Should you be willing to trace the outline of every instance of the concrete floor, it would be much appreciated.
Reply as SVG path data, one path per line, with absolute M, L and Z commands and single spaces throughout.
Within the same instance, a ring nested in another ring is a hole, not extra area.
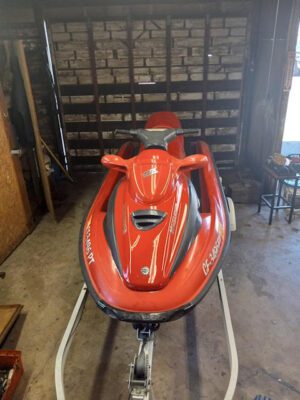
M 233 235 L 232 245 L 224 267 L 224 272 L 235 332 L 240 362 L 239 380 L 235 400 L 252 400 L 256 394 L 264 394 L 275 400 L 300 400 L 299 372 L 300 368 L 300 247 L 300 216 L 289 226 L 285 220 L 283 211 L 276 217 L 271 228 L 267 223 L 267 209 L 263 210 L 261 215 L 256 215 L 256 206 L 237 206 L 238 232 Z M 54 384 L 54 359 L 60 340 L 83 282 L 78 262 L 77 247 L 78 235 L 82 217 L 95 191 L 95 182 L 85 182 L 85 187 L 78 185 L 75 196 L 71 200 L 71 208 L 59 224 L 52 221 L 48 214 L 35 229 L 1 267 L 7 274 L 6 280 L 0 282 L 0 304 L 20 303 L 24 305 L 23 311 L 5 343 L 5 348 L 16 348 L 23 351 L 25 373 L 15 399 L 46 400 L 55 399 Z M 155 400 L 216 400 L 223 399 L 229 372 L 222 318 L 217 288 L 215 283 L 210 292 L 192 313 L 178 321 L 163 325 L 158 331 L 154 359 L 154 390 Z M 65 382 L 68 399 L 85 400 L 124 400 L 128 398 L 126 382 L 129 365 L 137 348 L 134 332 L 130 325 L 111 320 L 98 309 L 90 298 L 74 340 L 66 366 Z

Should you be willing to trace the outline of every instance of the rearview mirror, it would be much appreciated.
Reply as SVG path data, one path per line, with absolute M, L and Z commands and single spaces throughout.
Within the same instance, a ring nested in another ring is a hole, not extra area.
M 208 160 L 207 156 L 199 154 L 195 154 L 184 158 L 185 159 L 178 160 L 178 170 L 185 171 L 202 168 L 208 165 Z
M 129 160 L 126 160 L 119 156 L 115 155 L 106 155 L 102 157 L 101 160 L 102 165 L 109 169 L 116 169 L 124 173 L 128 172 L 127 171 L 127 161 Z

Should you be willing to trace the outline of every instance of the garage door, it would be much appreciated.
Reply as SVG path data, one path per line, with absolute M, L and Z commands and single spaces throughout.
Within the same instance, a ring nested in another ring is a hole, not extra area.
M 124 139 L 114 137 L 114 130 L 118 128 L 143 127 L 149 115 L 154 111 L 169 110 L 176 112 L 185 128 L 200 128 L 202 138 L 212 145 L 216 160 L 220 167 L 234 166 L 238 158 L 240 134 L 243 76 L 246 65 L 246 46 L 249 36 L 247 18 L 238 16 L 232 17 L 219 17 L 136 19 L 57 23 L 50 24 L 50 28 L 59 87 L 63 109 L 67 143 L 73 168 L 81 170 L 99 170 L 99 156 L 104 152 L 116 151 Z

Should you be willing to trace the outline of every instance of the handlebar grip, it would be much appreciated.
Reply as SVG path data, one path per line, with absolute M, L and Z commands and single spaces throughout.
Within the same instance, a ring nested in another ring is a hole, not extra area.
M 176 131 L 176 135 L 194 134 L 198 134 L 200 133 L 200 129 L 179 129 L 177 130 Z
M 115 134 L 131 134 L 131 131 L 130 130 L 116 129 L 115 132 Z

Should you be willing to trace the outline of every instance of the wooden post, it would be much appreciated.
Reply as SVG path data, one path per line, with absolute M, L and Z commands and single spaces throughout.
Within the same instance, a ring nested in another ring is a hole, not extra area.
M 21 74 L 23 79 L 26 95 L 31 117 L 35 140 L 35 145 L 37 157 L 42 183 L 44 193 L 46 201 L 47 207 L 54 219 L 56 218 L 55 213 L 48 176 L 46 171 L 43 151 L 42 147 L 41 138 L 38 122 L 35 104 L 33 95 L 29 73 L 24 50 L 23 42 L 18 40 L 15 44 L 16 51 L 20 68 Z

